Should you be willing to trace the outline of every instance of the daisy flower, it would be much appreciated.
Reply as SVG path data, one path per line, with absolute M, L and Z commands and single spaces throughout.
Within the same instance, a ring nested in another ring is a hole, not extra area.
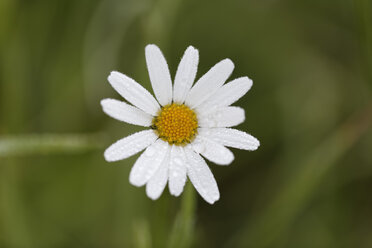
M 196 76 L 199 57 L 198 50 L 191 46 L 186 49 L 177 70 L 173 86 L 167 63 L 160 49 L 155 45 L 146 45 L 145 51 L 147 66 L 151 83 L 156 99 L 144 88 L 131 78 L 121 73 L 114 71 L 109 75 L 108 80 L 111 85 L 128 103 L 112 99 L 105 99 L 100 102 L 104 112 L 113 118 L 131 124 L 149 128 L 119 140 L 106 149 L 104 156 L 108 162 L 123 160 L 145 149 L 132 167 L 129 178 L 130 183 L 138 187 L 146 185 L 146 193 L 152 200 L 159 198 L 168 182 L 170 194 L 177 196 L 181 195 L 188 176 L 197 191 L 208 203 L 212 204 L 219 199 L 220 195 L 216 181 L 204 158 L 219 165 L 228 165 L 233 161 L 234 155 L 227 147 L 249 150 L 256 150 L 260 143 L 256 138 L 244 132 L 230 128 L 244 122 L 245 114 L 243 109 L 231 105 L 248 92 L 252 85 L 252 81 L 247 77 L 242 77 L 224 84 L 234 69 L 234 65 L 230 59 L 225 59 L 216 64 L 193 85 Z

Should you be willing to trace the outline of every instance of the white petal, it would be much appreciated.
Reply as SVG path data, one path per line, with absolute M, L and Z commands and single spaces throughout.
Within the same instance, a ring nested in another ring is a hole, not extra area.
M 222 107 L 216 111 L 208 114 L 202 114 L 198 115 L 198 123 L 200 127 L 230 127 L 238 125 L 245 121 L 245 114 L 244 109 L 243 109 L 239 107 Z
M 129 102 L 138 108 L 151 115 L 155 116 L 159 110 L 160 106 L 152 95 L 144 88 L 139 84 L 132 79 L 121 73 L 114 71 L 109 75 L 108 80 L 114 89 L 123 97 Z
M 154 142 L 158 137 L 153 130 L 144 130 L 146 131 L 141 131 L 131 135 L 119 140 L 113 144 L 105 150 L 104 155 L 105 159 L 109 162 L 121 160 L 129 157 L 141 151 Z
M 220 198 L 218 187 L 214 177 L 210 169 L 202 157 L 198 154 L 193 151 L 188 147 L 185 147 L 185 151 L 187 160 L 187 173 L 190 180 L 193 184 L 195 188 L 198 192 L 208 203 L 212 204 Z
M 120 101 L 113 99 L 104 99 L 100 101 L 104 112 L 108 115 L 120 121 L 126 122 L 131 124 L 143 126 L 147 127 L 151 125 L 152 121 L 152 116 L 148 114 L 137 108 Z
M 153 199 L 154 200 L 158 199 L 164 190 L 165 187 L 168 179 L 168 173 L 170 158 L 170 148 L 168 145 L 167 153 L 163 161 L 157 171 L 150 179 L 146 185 L 146 192 L 149 198 Z
M 255 150 L 259 147 L 260 143 L 256 138 L 252 136 L 247 133 L 234 129 L 228 128 L 199 128 L 198 131 L 199 135 L 206 138 L 221 144 L 222 145 L 235 148 L 247 150 Z
M 195 152 L 199 153 L 209 160 L 210 161 L 215 163 L 219 165 L 228 165 L 234 160 L 234 156 L 232 152 L 227 148 L 220 144 L 205 138 L 200 138 L 200 136 L 196 138 L 192 144 L 192 146 Z
M 183 103 L 194 81 L 196 76 L 199 58 L 198 50 L 191 46 L 189 46 L 185 52 L 178 67 L 177 72 L 175 78 L 174 84 L 173 101 L 179 103 Z
M 163 106 L 169 104 L 172 100 L 172 83 L 168 66 L 166 61 L 161 51 L 156 45 L 151 44 L 146 46 L 145 50 L 147 66 L 151 82 L 155 95 L 159 102 Z
M 174 145 L 173 144 L 170 157 L 169 174 L 169 189 L 171 194 L 175 196 L 179 196 L 182 192 L 186 181 L 186 159 L 183 147 L 182 147 Z
M 238 100 L 247 93 L 252 86 L 252 80 L 247 77 L 241 77 L 230 82 L 224 85 L 219 89 L 206 101 L 200 105 L 197 109 L 200 113 L 212 112 L 221 107 L 229 106 Z
M 198 80 L 190 91 L 187 97 L 185 102 L 189 107 L 194 108 L 196 107 L 206 100 L 218 90 L 224 83 L 233 71 L 234 67 L 233 62 L 229 59 L 224 59 L 211 68 L 211 69 Z
M 157 141 L 146 149 L 137 160 L 131 170 L 129 179 L 130 183 L 134 185 L 139 187 L 144 185 L 156 172 L 163 161 L 167 152 L 169 145 L 165 142 L 159 139 Z

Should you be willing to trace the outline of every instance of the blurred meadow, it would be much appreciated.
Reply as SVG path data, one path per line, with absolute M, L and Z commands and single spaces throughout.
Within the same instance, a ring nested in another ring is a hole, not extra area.
M 327 248 L 372 247 L 372 15 L 372 1 L 368 0 L 228 0 L 100 0 L 27 0 L 0 0 L 0 247 L 9 248 L 80 247 L 156 247 L 203 247 Z M 253 88 L 236 104 L 246 109 L 246 121 L 238 127 L 261 140 L 261 147 L 255 152 L 233 150 L 236 160 L 226 168 L 209 163 L 219 185 L 222 198 L 213 205 L 209 205 L 198 195 L 189 183 L 180 198 L 171 197 L 167 188 L 158 201 L 148 199 L 143 188 L 134 187 L 128 182 L 129 171 L 138 155 L 117 163 L 107 163 L 103 157 L 103 150 L 113 142 L 141 128 L 122 123 L 104 115 L 99 102 L 106 97 L 121 99 L 106 80 L 111 70 L 118 70 L 130 76 L 151 90 L 144 57 L 144 46 L 153 42 L 162 49 L 174 77 L 181 55 L 189 44 L 200 51 L 198 78 L 222 58 L 230 58 L 236 65 L 231 79 L 246 75 L 254 80 Z

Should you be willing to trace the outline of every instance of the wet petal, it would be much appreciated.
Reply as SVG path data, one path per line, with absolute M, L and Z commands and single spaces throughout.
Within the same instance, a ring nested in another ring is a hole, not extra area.
M 251 151 L 255 150 L 259 147 L 260 143 L 256 138 L 247 133 L 235 129 L 227 128 L 199 128 L 198 131 L 201 136 L 211 140 L 225 146 L 246 150 L 251 150 Z
M 139 109 L 124 102 L 119 101 L 114 99 L 103 99 L 101 102 L 102 107 L 104 112 L 108 115 L 115 119 L 131 124 L 147 127 L 151 125 L 153 117 L 150 115 Z
M 138 108 L 151 115 L 155 116 L 160 108 L 159 104 L 151 94 L 144 88 L 139 84 L 132 79 L 125 75 L 119 72 L 114 71 L 109 75 L 108 80 L 109 82 L 116 91 L 129 102 Z
M 198 50 L 191 46 L 189 46 L 185 52 L 178 67 L 177 72 L 175 78 L 174 84 L 173 101 L 177 103 L 183 103 L 195 79 L 197 71 L 198 63 L 199 59 Z
M 205 138 L 196 138 L 194 142 L 193 141 L 192 146 L 195 152 L 199 153 L 204 156 L 204 157 L 210 161 L 219 165 L 228 165 L 234 160 L 234 156 L 233 154 L 229 149 L 222 145 L 213 141 L 209 140 Z
M 106 161 L 111 162 L 121 160 L 129 157 L 141 151 L 153 143 L 159 137 L 155 134 L 153 130 L 144 130 L 146 131 L 141 131 L 133 134 L 117 141 L 105 150 L 104 155 Z
M 200 127 L 230 127 L 238 125 L 245 121 L 245 110 L 239 107 L 222 107 L 216 111 L 208 114 L 202 114 L 198 115 L 198 123 Z
M 155 45 L 151 44 L 147 45 L 145 50 L 147 66 L 149 74 L 152 87 L 156 97 L 161 105 L 164 106 L 172 102 L 172 83 L 168 65 L 160 49 Z
M 186 147 L 185 150 L 187 161 L 186 166 L 187 164 L 187 174 L 195 188 L 202 197 L 206 201 L 211 204 L 212 204 L 220 198 L 220 196 L 217 184 L 213 175 L 207 164 L 201 156 L 190 149 L 190 148 Z
M 233 62 L 229 59 L 224 59 L 211 68 L 208 72 L 201 77 L 195 84 L 190 91 L 185 101 L 186 105 L 192 108 L 194 108 L 198 106 L 206 100 L 218 90 L 225 82 L 232 72 L 234 68 Z
M 207 113 L 212 112 L 219 108 L 228 106 L 232 104 L 238 100 L 248 92 L 252 85 L 252 80 L 247 77 L 241 77 L 227 83 L 217 90 L 208 100 L 204 102 L 199 106 L 197 107 L 197 111 L 201 113 Z
M 164 190 L 168 179 L 168 172 L 170 160 L 170 150 L 168 147 L 168 151 L 162 163 L 153 177 L 152 176 L 146 185 L 146 192 L 148 197 L 154 200 L 158 199 Z
M 129 179 L 130 183 L 134 185 L 139 187 L 144 185 L 156 172 L 163 161 L 167 152 L 169 145 L 165 142 L 159 139 L 157 141 L 146 149 L 137 160 L 131 170 Z
M 169 189 L 171 194 L 175 196 L 179 196 L 183 191 L 184 186 L 186 181 L 186 159 L 183 147 L 174 145 L 173 144 L 170 157 L 169 176 Z

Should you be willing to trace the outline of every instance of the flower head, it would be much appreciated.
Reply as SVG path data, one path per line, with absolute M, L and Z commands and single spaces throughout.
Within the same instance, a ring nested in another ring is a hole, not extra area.
M 129 181 L 136 186 L 142 186 L 146 184 L 146 193 L 152 199 L 157 199 L 162 193 L 168 181 L 170 194 L 178 197 L 182 192 L 188 176 L 198 193 L 211 205 L 220 198 L 218 187 L 212 172 L 202 156 L 214 163 L 221 165 L 228 165 L 233 161 L 234 155 L 227 147 L 249 150 L 257 150 L 260 141 L 245 132 L 230 128 L 243 122 L 245 118 L 244 110 L 238 107 L 230 106 L 245 94 L 252 87 L 252 81 L 247 77 L 242 77 L 224 84 L 232 72 L 234 67 L 231 60 L 225 59 L 216 64 L 193 85 L 196 75 L 199 58 L 198 51 L 190 45 L 185 52 L 178 67 L 173 86 L 167 63 L 159 48 L 154 45 L 149 45 L 145 48 L 147 65 L 152 86 L 156 99 L 145 89 L 132 79 L 118 72 L 111 72 L 108 80 L 114 89 L 131 104 L 112 99 L 105 99 L 100 102 L 104 112 L 115 119 L 139 126 L 149 127 L 149 129 L 133 134 L 118 141 L 107 148 L 104 154 L 106 160 L 110 162 L 125 159 L 145 149 L 135 163 L 130 173 Z

